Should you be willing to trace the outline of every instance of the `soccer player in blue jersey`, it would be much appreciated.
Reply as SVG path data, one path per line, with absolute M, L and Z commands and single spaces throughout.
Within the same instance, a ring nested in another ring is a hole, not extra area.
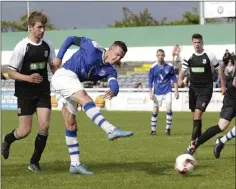
M 89 171 L 87 167 L 81 164 L 79 156 L 80 155 L 79 144 L 77 138 L 77 130 L 76 115 L 78 103 L 82 106 L 87 115 L 91 120 L 105 131 L 110 141 L 118 138 L 131 136 L 134 133 L 130 131 L 124 131 L 119 128 L 114 126 L 105 119 L 95 105 L 91 97 L 88 95 L 83 87 L 82 82 L 87 81 L 96 81 L 107 78 L 110 90 L 105 91 L 105 97 L 110 99 L 117 95 L 119 91 L 119 85 L 117 81 L 117 72 L 113 65 L 120 61 L 125 55 L 127 51 L 127 47 L 125 43 L 121 41 L 116 41 L 106 50 L 100 46 L 99 46 L 97 42 L 91 39 L 84 37 L 68 36 L 60 48 L 57 57 L 54 61 L 54 65 L 60 66 L 65 53 L 70 46 L 73 45 L 80 47 L 71 57 L 71 58 L 64 63 L 62 67 L 58 69 L 52 77 L 51 83 L 52 89 L 56 94 L 58 105 L 62 113 L 64 119 L 66 130 L 66 141 L 69 151 L 71 163 L 70 168 L 70 173 L 81 174 L 93 174 L 93 172 Z
M 172 122 L 172 95 L 171 91 L 172 91 L 171 81 L 175 82 L 174 83 L 175 91 L 175 98 L 178 99 L 179 97 L 177 81 L 173 66 L 169 64 L 164 61 L 165 54 L 164 50 L 160 49 L 159 49 L 156 54 L 158 61 L 153 64 L 150 69 L 149 74 L 149 91 L 150 99 L 154 101 L 154 106 L 151 119 L 151 131 L 150 135 L 156 135 L 156 124 L 158 117 L 159 108 L 162 104 L 162 101 L 165 100 L 167 113 L 166 118 L 166 133 L 167 135 L 171 135 Z M 154 92 L 152 89 L 154 86 Z

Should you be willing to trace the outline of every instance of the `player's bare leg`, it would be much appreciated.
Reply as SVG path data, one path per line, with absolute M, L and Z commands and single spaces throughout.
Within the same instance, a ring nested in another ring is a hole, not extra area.
M 11 144 L 15 141 L 24 138 L 30 134 L 32 126 L 32 120 L 33 116 L 31 115 L 26 115 L 24 116 L 19 116 L 19 126 L 16 130 L 15 128 L 11 133 L 6 134 L 3 140 L 1 150 L 2 156 L 5 158 L 3 159 L 8 159 L 9 155 L 10 149 Z

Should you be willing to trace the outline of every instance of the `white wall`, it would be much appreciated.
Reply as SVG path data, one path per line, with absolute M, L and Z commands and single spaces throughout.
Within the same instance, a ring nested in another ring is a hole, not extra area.
M 166 55 L 166 60 L 171 62 L 172 58 L 172 54 L 173 46 L 157 46 L 155 47 L 134 47 L 128 48 L 128 51 L 125 57 L 122 61 L 155 61 L 156 59 L 156 51 L 161 48 L 165 51 Z M 229 49 L 230 52 L 235 52 L 235 44 L 228 44 L 226 45 L 205 45 L 205 49 L 210 51 L 214 53 L 216 56 L 218 60 L 222 60 L 223 54 L 224 56 L 225 49 Z M 7 65 L 9 61 L 12 54 L 12 51 L 1 51 L 2 55 L 1 57 L 2 59 L 1 64 L 3 65 Z M 193 52 L 193 47 L 191 46 L 181 46 L 181 56 L 182 58 L 186 55 Z M 67 60 L 77 49 L 69 49 L 66 53 L 64 57 L 63 62 Z M 56 54 L 58 51 L 58 49 L 56 49 Z

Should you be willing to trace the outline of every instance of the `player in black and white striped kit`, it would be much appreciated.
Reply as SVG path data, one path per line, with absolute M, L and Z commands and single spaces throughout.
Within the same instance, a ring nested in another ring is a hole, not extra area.
M 47 21 L 47 17 L 43 13 L 35 11 L 31 13 L 28 19 L 29 35 L 24 39 L 18 43 L 14 49 L 12 56 L 9 63 L 9 69 L 8 73 L 9 77 L 15 80 L 15 95 L 17 98 L 19 123 L 19 127 L 6 135 L 5 136 L 2 145 L 2 155 L 4 159 L 8 159 L 11 144 L 15 141 L 24 138 L 30 134 L 32 127 L 33 114 L 37 112 L 39 130 L 35 140 L 35 148 L 29 164 L 28 169 L 32 171 L 39 171 L 41 170 L 39 162 L 47 141 L 51 109 L 50 84 L 48 78 L 48 72 L 47 67 L 50 66 L 52 72 L 54 72 L 55 68 L 52 63 L 55 56 L 54 48 L 43 38 Z
M 214 54 L 210 52 L 203 49 L 203 37 L 199 34 L 194 34 L 192 37 L 192 43 L 194 48 L 194 52 L 187 57 L 185 57 L 182 64 L 182 68 L 179 74 L 179 86 L 183 85 L 184 74 L 187 69 L 189 69 L 190 73 L 189 101 L 189 107 L 193 114 L 193 128 L 191 140 L 191 143 L 201 136 L 202 130 L 201 132 L 202 124 L 202 116 L 206 109 L 211 99 L 213 91 L 213 69 L 219 70 L 220 77 L 222 77 L 222 73 L 220 70 L 220 65 L 217 60 Z M 224 86 L 221 90 L 224 92 L 225 88 Z

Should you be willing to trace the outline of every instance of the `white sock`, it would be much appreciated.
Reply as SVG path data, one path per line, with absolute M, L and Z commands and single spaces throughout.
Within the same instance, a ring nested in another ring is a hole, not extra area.
M 152 131 L 156 131 L 156 127 L 158 115 L 157 114 L 153 114 L 152 112 L 151 123 L 151 129 Z
M 66 130 L 66 144 L 67 144 L 70 156 L 71 164 L 73 166 L 79 165 L 80 163 L 80 157 L 79 144 L 77 138 L 77 131 L 72 131 Z
M 107 133 L 113 132 L 112 131 L 116 128 L 111 124 L 104 118 L 100 112 L 95 106 L 94 102 L 88 102 L 88 103 L 84 105 L 84 109 L 86 113 L 87 116 L 96 124 L 100 127 Z
M 221 142 L 224 143 L 228 142 L 230 140 L 235 137 L 235 128 L 236 126 L 234 126 L 228 133 L 221 138 L 220 139 Z
M 172 112 L 167 112 L 166 117 L 166 131 L 168 129 L 172 129 Z

